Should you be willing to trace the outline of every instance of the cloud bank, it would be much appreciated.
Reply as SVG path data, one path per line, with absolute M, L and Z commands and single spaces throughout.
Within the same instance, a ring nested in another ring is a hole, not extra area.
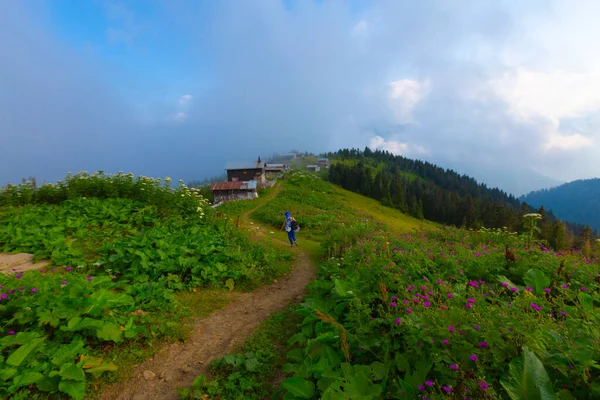
M 600 176 L 600 161 L 595 155 L 600 149 L 600 57 L 591 51 L 600 32 L 592 18 L 600 13 L 598 2 L 534 1 L 519 5 L 512 1 L 478 2 L 433 0 L 424 2 L 384 1 L 365 3 L 318 1 L 197 2 L 177 1 L 150 3 L 155 12 L 146 15 L 129 3 L 106 2 L 102 38 L 87 44 L 87 49 L 119 47 L 124 55 L 117 60 L 76 46 L 57 33 L 55 21 L 37 3 L 0 2 L 0 52 L 10 56 L 0 66 L 0 138 L 6 151 L 0 161 L 0 183 L 35 174 L 40 179 L 58 179 L 70 170 L 125 170 L 152 175 L 192 179 L 219 173 L 227 161 L 252 158 L 291 148 L 314 151 L 370 146 L 437 163 L 517 193 L 563 180 Z M 173 70 L 158 79 L 143 74 L 166 60 L 167 49 L 182 46 L 181 56 L 168 63 Z

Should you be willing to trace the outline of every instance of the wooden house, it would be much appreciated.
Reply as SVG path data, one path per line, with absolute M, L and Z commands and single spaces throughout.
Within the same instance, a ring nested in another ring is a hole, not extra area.
M 319 158 L 317 161 L 317 165 L 322 168 L 329 168 L 329 162 L 328 158 Z
M 320 167 L 317 165 L 307 165 L 306 168 L 309 171 L 314 172 L 318 172 L 320 171 Z
M 258 198 L 257 187 L 257 181 L 229 181 L 227 182 L 218 182 L 212 183 L 211 187 L 214 197 L 214 204 L 234 200 L 245 200 Z
M 235 182 L 242 181 L 246 182 L 250 181 L 254 181 L 258 182 L 259 186 L 264 185 L 265 181 L 265 170 L 264 166 L 259 157 L 257 162 L 251 163 L 232 163 L 228 164 L 226 168 L 227 172 L 227 180 L 230 182 Z

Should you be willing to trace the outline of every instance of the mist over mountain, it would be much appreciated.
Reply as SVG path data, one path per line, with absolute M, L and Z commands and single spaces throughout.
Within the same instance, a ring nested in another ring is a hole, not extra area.
M 557 217 L 574 222 L 586 225 L 590 225 L 593 229 L 600 230 L 600 178 L 577 180 L 572 182 L 566 183 L 556 187 L 530 192 L 519 199 L 535 207 L 544 206 L 546 210 L 552 210 Z

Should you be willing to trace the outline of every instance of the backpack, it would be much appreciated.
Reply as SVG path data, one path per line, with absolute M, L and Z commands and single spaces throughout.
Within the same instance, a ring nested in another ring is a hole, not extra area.
M 296 220 L 292 220 L 291 223 L 291 228 L 293 231 L 297 231 L 299 227 L 299 226 Z

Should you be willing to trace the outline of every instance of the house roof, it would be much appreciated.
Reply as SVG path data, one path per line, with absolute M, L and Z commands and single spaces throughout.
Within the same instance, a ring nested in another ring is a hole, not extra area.
M 226 165 L 225 169 L 228 170 L 234 170 L 253 169 L 263 169 L 263 165 L 262 163 L 252 162 L 231 162 Z
M 266 168 L 282 168 L 286 166 L 286 164 L 278 163 L 267 163 L 266 166 Z
M 329 161 L 328 158 L 320 158 L 316 161 Z
M 235 181 L 233 182 L 230 181 L 226 182 L 213 182 L 211 185 L 211 191 L 235 190 L 253 190 L 257 188 L 257 181 Z

